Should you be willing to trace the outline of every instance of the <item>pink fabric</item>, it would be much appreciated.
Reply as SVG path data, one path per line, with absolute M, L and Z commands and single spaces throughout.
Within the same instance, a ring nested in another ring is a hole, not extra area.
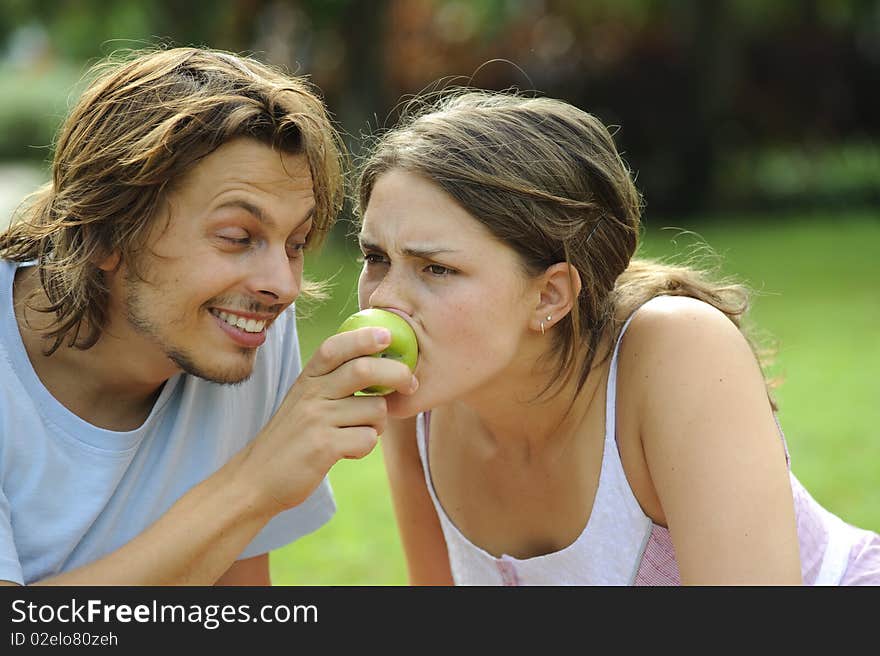
M 818 504 L 795 478 L 791 476 L 792 488 L 796 512 L 801 558 L 802 577 L 804 585 L 815 585 L 821 568 L 824 553 L 829 541 L 829 527 L 823 520 Z M 655 524 L 648 541 L 634 581 L 635 586 L 673 586 L 681 584 L 674 548 L 668 530 Z M 860 537 L 851 548 L 846 569 L 840 581 L 840 585 L 880 585 L 880 535 L 849 526 L 849 531 L 861 533 Z
M 520 584 L 519 578 L 516 569 L 515 563 L 510 561 L 507 557 L 502 557 L 496 564 L 502 579 L 504 586 L 519 586 Z
M 680 577 L 675 557 L 674 548 L 667 529 L 655 524 L 648 541 L 634 581 L 635 586 L 676 586 L 681 585 Z
M 839 585 L 880 585 L 880 534 L 855 527 L 836 517 L 832 517 L 809 493 L 794 476 L 790 475 L 794 503 L 796 512 L 803 582 L 807 585 L 815 585 L 822 565 L 823 557 L 830 541 L 829 530 L 841 533 L 852 541 L 845 568 L 839 581 Z
M 815 585 L 821 567 L 824 553 L 829 541 L 828 529 L 816 513 L 800 510 L 805 509 L 816 502 L 794 476 L 790 476 L 793 497 L 796 514 L 800 551 L 802 578 L 805 585 Z
M 841 581 L 841 585 L 867 585 L 880 586 L 880 536 L 867 534 L 862 541 L 854 546 L 850 554 L 850 564 Z

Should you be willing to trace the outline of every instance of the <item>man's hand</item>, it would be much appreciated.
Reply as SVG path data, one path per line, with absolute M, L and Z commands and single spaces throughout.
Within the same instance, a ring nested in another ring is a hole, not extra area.
M 368 357 L 386 348 L 390 341 L 390 333 L 384 328 L 364 328 L 335 335 L 324 341 L 289 391 L 276 414 L 248 448 L 241 465 L 248 481 L 262 492 L 261 497 L 274 514 L 297 505 L 306 499 L 336 462 L 343 458 L 362 458 L 372 451 L 385 427 L 387 411 L 385 398 L 380 396 L 354 396 L 354 392 L 372 385 L 388 386 L 403 394 L 413 394 L 418 383 L 407 366 L 391 359 Z
M 227 583 L 231 563 L 273 516 L 304 501 L 340 458 L 361 458 L 370 452 L 386 425 L 385 397 L 353 396 L 354 392 L 370 385 L 383 384 L 409 395 L 415 390 L 415 378 L 405 364 L 389 359 L 367 357 L 384 349 L 391 338 L 386 329 L 366 328 L 328 337 L 291 388 L 278 411 L 256 438 L 217 472 L 185 494 L 153 525 L 121 548 L 94 562 L 38 583 L 56 585 L 210 585 L 219 581 Z

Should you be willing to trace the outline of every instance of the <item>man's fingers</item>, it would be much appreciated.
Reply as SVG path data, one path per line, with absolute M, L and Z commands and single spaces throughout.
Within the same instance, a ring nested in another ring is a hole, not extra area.
M 374 387 L 387 388 L 405 394 L 412 394 L 418 385 L 406 364 L 387 358 L 371 357 L 387 348 L 390 334 L 386 329 L 370 327 L 347 332 L 332 336 L 322 343 L 302 373 L 310 379 L 321 379 L 319 395 L 325 398 L 342 399 L 364 389 Z
M 369 427 L 374 429 L 377 434 L 384 432 L 387 419 L 387 405 L 384 397 L 376 396 L 372 397 L 368 396 L 358 397 L 351 396 L 334 403 L 332 421 L 333 425 L 339 428 L 360 427 Z
M 333 335 L 327 339 L 319 346 L 303 372 L 310 376 L 323 376 L 333 371 L 347 361 L 363 356 L 373 355 L 385 349 L 390 343 L 390 331 L 384 328 L 368 327 Z
M 334 372 L 330 386 L 327 390 L 330 398 L 344 398 L 367 388 L 384 388 L 394 390 L 406 394 L 414 392 L 417 385 L 415 378 L 407 365 L 391 359 L 372 357 L 360 357 L 343 364 Z
M 377 444 L 380 433 L 372 427 L 357 426 L 338 430 L 338 438 L 340 441 L 340 449 L 344 459 L 359 459 L 368 455 Z

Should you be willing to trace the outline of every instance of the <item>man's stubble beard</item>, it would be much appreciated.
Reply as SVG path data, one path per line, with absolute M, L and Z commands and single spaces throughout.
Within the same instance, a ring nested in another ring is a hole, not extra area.
M 225 385 L 235 385 L 243 383 L 249 379 L 253 371 L 253 363 L 245 372 L 233 371 L 210 371 L 196 362 L 193 356 L 164 338 L 157 324 L 149 318 L 149 314 L 145 309 L 150 303 L 144 300 L 143 289 L 154 285 L 128 273 L 125 279 L 125 309 L 127 322 L 138 334 L 148 339 L 158 346 L 171 361 L 183 372 L 210 382 Z M 251 354 L 251 349 L 239 347 L 240 352 L 244 358 Z

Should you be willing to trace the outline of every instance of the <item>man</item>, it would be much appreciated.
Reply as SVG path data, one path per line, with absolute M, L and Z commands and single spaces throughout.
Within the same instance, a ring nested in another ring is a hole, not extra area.
M 341 151 L 324 106 L 306 83 L 249 58 L 203 49 L 185 48 L 140 53 L 126 61 L 104 63 L 59 132 L 50 183 L 36 193 L 0 241 L 0 580 L 14 584 L 105 585 L 269 585 L 268 552 L 322 526 L 336 510 L 325 474 L 339 458 L 361 458 L 373 448 L 386 420 L 384 399 L 352 396 L 354 391 L 378 382 L 407 393 L 418 384 L 404 364 L 367 356 L 381 350 L 391 338 L 386 330 L 364 329 L 328 338 L 301 373 L 293 304 L 300 293 L 315 293 L 315 285 L 303 281 L 303 249 L 318 246 L 336 217 L 342 199 Z

